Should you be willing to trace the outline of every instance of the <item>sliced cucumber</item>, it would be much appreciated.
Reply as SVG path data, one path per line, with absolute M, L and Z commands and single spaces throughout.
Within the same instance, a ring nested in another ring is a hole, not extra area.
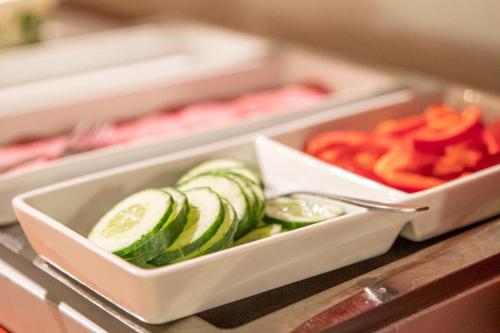
M 162 188 L 163 191 L 168 193 L 173 198 L 173 209 L 168 219 L 157 234 L 150 239 L 147 247 L 142 246 L 134 251 L 131 251 L 125 254 L 117 253 L 127 260 L 142 266 L 152 259 L 159 255 L 163 250 L 172 244 L 182 231 L 187 220 L 188 206 L 188 202 L 186 196 L 181 192 L 171 187 Z M 159 249 L 156 251 L 150 251 L 150 248 Z
M 264 220 L 268 223 L 279 223 L 286 229 L 295 229 L 336 217 L 345 214 L 344 210 L 330 200 L 317 197 L 307 196 L 283 197 L 267 201 L 265 211 L 266 215 Z
M 218 229 L 216 233 L 205 243 L 198 249 L 192 252 L 188 255 L 177 259 L 171 263 L 187 260 L 196 257 L 215 252 L 223 249 L 232 246 L 234 239 L 234 235 L 236 231 L 237 227 L 237 221 L 236 214 L 233 208 L 230 203 L 226 200 L 222 198 L 222 202 L 224 209 L 224 219 L 221 225 Z
M 257 204 L 258 204 L 256 216 L 257 224 L 262 221 L 263 217 L 264 219 L 266 201 L 264 193 L 261 187 L 254 184 L 251 184 L 251 188 L 255 195 L 257 199 Z
M 100 219 L 88 235 L 89 240 L 109 251 L 122 256 L 130 254 L 132 256 L 139 253 L 148 252 L 154 253 L 160 250 L 156 246 L 156 242 L 150 242 L 154 238 L 164 238 L 158 235 L 168 220 L 173 208 L 173 201 L 171 195 L 163 191 L 154 189 L 149 189 L 134 194 L 126 198 L 117 204 Z
M 259 175 L 258 175 L 253 171 L 245 167 L 238 167 L 240 168 L 224 169 L 219 169 L 214 172 L 219 173 L 225 173 L 236 174 L 236 175 L 244 177 L 252 183 L 257 185 L 261 185 L 261 180 Z
M 185 223 L 188 211 L 188 200 L 185 194 L 172 187 L 167 187 L 160 189 L 171 195 L 173 200 L 176 205 L 171 216 L 172 224 L 176 223 L 183 224 L 179 232 L 180 233 Z
M 257 199 L 254 193 L 250 187 L 248 181 L 243 177 L 233 174 L 225 174 L 224 176 L 232 180 L 238 184 L 242 190 L 247 200 L 248 207 L 249 211 L 249 219 L 250 229 L 253 228 L 255 217 L 257 206 Z
M 270 224 L 255 229 L 251 231 L 236 241 L 235 240 L 234 246 L 236 246 L 247 243 L 255 241 L 261 239 L 266 238 L 279 233 L 283 230 L 281 224 Z
M 238 220 L 238 226 L 235 238 L 237 238 L 244 234 L 248 231 L 250 226 L 249 221 L 249 207 L 247 203 L 247 200 L 241 187 L 235 182 L 227 177 L 220 175 L 202 175 L 192 179 L 180 187 L 182 191 L 202 187 L 208 187 L 225 199 L 228 200 L 235 210 Z
M 198 249 L 214 235 L 218 229 L 224 217 L 224 209 L 222 205 L 220 197 L 210 189 L 205 187 L 184 191 L 189 203 L 189 211 L 187 217 L 187 221 L 183 230 L 173 244 L 162 250 L 161 254 L 152 259 L 149 263 L 157 266 L 164 265 L 180 257 L 185 256 Z
M 244 167 L 243 163 L 239 161 L 231 159 L 226 159 L 223 158 L 219 159 L 215 159 L 204 162 L 191 169 L 186 173 L 179 179 L 178 184 L 182 184 L 188 181 L 197 176 L 214 170 L 223 169 L 227 169 Z

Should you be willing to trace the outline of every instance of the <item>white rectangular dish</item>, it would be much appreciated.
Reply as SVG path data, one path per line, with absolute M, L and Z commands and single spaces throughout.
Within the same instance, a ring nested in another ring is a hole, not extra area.
M 149 187 L 171 184 L 190 167 L 206 159 L 218 157 L 229 157 L 241 160 L 261 171 L 267 188 L 275 192 L 287 190 L 282 185 L 307 175 L 314 175 L 317 170 L 306 158 L 283 170 L 280 163 L 289 159 L 281 150 L 261 137 L 248 136 L 208 145 L 89 175 L 36 190 L 16 197 L 13 202 L 16 214 L 32 246 L 43 258 L 136 317 L 148 323 L 160 323 L 173 320 L 356 262 L 382 253 L 388 250 L 408 219 L 408 215 L 369 211 L 344 204 L 347 215 L 328 221 L 169 266 L 147 270 L 133 265 L 93 244 L 85 237 L 98 218 L 118 200 L 131 193 Z M 319 187 L 318 178 L 311 178 L 308 189 Z M 353 194 L 361 197 L 364 189 L 360 186 Z
M 191 75 L 205 70 L 222 69 L 266 56 L 270 43 L 264 39 L 207 25 L 188 22 L 172 22 L 170 23 L 151 23 L 63 38 L 49 40 L 36 44 L 9 49 L 0 53 L 0 105 L 4 106 L 0 113 L 27 112 L 43 108 L 53 108 L 126 92 L 172 80 L 182 75 Z M 18 96 L 31 96 L 27 101 Z
M 431 93 L 415 93 L 409 100 L 396 103 L 390 106 L 379 106 L 371 102 L 360 108 L 356 114 L 348 113 L 340 117 L 344 109 L 348 111 L 349 107 L 343 107 L 289 123 L 276 130 L 279 134 L 272 135 L 269 144 L 273 144 L 287 156 L 288 160 L 282 160 L 282 167 L 293 164 L 297 161 L 306 159 L 317 168 L 313 177 L 322 180 L 318 189 L 333 189 L 340 194 L 353 195 L 363 187 L 371 189 L 363 191 L 362 198 L 407 203 L 415 202 L 432 207 L 429 211 L 416 215 L 410 219 L 402 232 L 402 236 L 415 241 L 421 241 L 482 220 L 500 213 L 500 165 L 496 165 L 427 190 L 414 193 L 407 193 L 331 165 L 302 152 L 304 142 L 312 135 L 328 130 L 371 130 L 379 121 L 421 113 L 431 103 L 444 101 L 452 105 L 459 106 L 467 103 L 471 97 L 475 99 L 473 102 L 479 106 L 482 116 L 486 123 L 500 119 L 500 98 L 460 87 L 450 87 Z M 303 179 L 302 183 L 290 183 L 288 190 L 292 190 L 296 187 L 302 188 L 309 180 Z M 351 186 L 346 186 L 345 179 L 349 179 Z
M 106 97 L 100 96 L 90 101 L 57 107 L 46 107 L 42 105 L 36 110 L 0 114 L 0 144 L 12 141 L 17 138 L 44 136 L 70 129 L 81 118 L 104 118 L 114 122 L 147 114 L 159 109 L 205 100 L 221 99 L 240 95 L 244 93 L 301 81 L 312 81 L 320 83 L 333 90 L 332 94 L 311 107 L 299 108 L 267 116 L 257 117 L 222 127 L 211 128 L 179 137 L 139 142 L 108 147 L 56 160 L 24 170 L 0 175 L 0 224 L 14 222 L 14 216 L 10 207 L 10 201 L 16 194 L 55 182 L 126 163 L 140 160 L 238 135 L 255 131 L 320 111 L 328 107 L 343 104 L 395 89 L 399 84 L 394 78 L 335 58 L 327 58 L 299 50 L 283 49 L 265 57 L 223 67 L 216 67 L 151 84 L 145 84 L 133 90 Z

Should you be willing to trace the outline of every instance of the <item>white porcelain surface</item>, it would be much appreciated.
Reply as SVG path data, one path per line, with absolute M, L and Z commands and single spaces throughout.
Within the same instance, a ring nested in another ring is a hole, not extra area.
M 251 119 L 222 129 L 210 129 L 177 138 L 134 143 L 109 147 L 65 158 L 18 172 L 0 175 L 0 224 L 14 222 L 14 216 L 10 207 L 10 200 L 17 194 L 48 184 L 112 167 L 211 142 L 244 133 L 248 133 L 321 111 L 328 106 L 340 105 L 358 99 L 366 98 L 382 92 L 395 89 L 397 83 L 392 77 L 336 59 L 326 58 L 307 52 L 296 50 L 283 50 L 275 54 L 271 54 L 263 59 L 246 60 L 238 65 L 228 65 L 225 69 L 219 66 L 181 77 L 177 77 L 152 85 L 143 85 L 133 91 L 106 98 L 101 98 L 83 103 L 53 108 L 41 108 L 28 112 L 0 114 L 0 143 L 16 138 L 50 134 L 68 129 L 84 115 L 90 118 L 97 117 L 117 120 L 133 116 L 137 116 L 166 107 L 195 101 L 234 96 L 250 91 L 272 87 L 292 82 L 309 81 L 316 81 L 334 89 L 333 95 L 311 107 L 297 109 L 265 117 Z
M 184 262 L 152 270 L 141 269 L 90 243 L 85 236 L 98 218 L 118 200 L 133 192 L 147 187 L 171 184 L 189 167 L 208 158 L 219 157 L 234 157 L 260 169 L 268 187 L 277 192 L 285 190 L 283 184 L 303 176 L 303 172 L 315 174 L 316 166 L 308 164 L 306 160 L 299 159 L 284 172 L 280 165 L 273 167 L 269 156 L 280 162 L 284 153 L 263 139 L 254 140 L 249 136 L 176 153 L 78 178 L 23 194 L 13 199 L 16 214 L 32 246 L 42 257 L 135 316 L 148 323 L 159 323 L 169 321 L 325 272 L 380 254 L 388 250 L 406 222 L 409 215 L 371 212 L 345 204 L 347 215 L 328 221 Z M 318 178 L 311 178 L 308 184 L 311 189 L 319 187 Z M 361 186 L 351 193 L 360 196 L 364 190 Z
M 465 103 L 464 99 L 475 98 L 480 95 L 477 101 L 486 122 L 500 119 L 500 98 L 482 93 L 478 95 L 462 88 L 456 87 L 433 93 L 406 93 L 410 98 L 405 101 L 404 92 L 398 93 L 401 99 L 393 98 L 394 105 L 387 105 L 384 97 L 372 99 L 363 106 L 357 107 L 357 112 L 349 112 L 350 107 L 346 106 L 286 124 L 267 140 L 281 149 L 288 158 L 287 165 L 292 165 L 299 160 L 307 160 L 308 164 L 318 166 L 314 174 L 308 174 L 304 171 L 304 176 L 323 180 L 319 186 L 326 189 L 331 187 L 336 193 L 350 195 L 360 187 L 367 186 L 361 197 L 369 199 L 412 203 L 430 206 L 431 210 L 415 215 L 411 219 L 402 232 L 402 236 L 415 241 L 422 241 L 487 218 L 500 213 L 500 164 L 465 177 L 451 181 L 438 187 L 412 194 L 405 193 L 330 165 L 306 154 L 301 152 L 304 142 L 309 136 L 326 130 L 345 129 L 354 129 L 367 130 L 372 128 L 381 120 L 413 114 L 421 113 L 428 104 L 443 100 L 455 105 L 461 105 Z M 348 178 L 352 186 L 338 186 L 345 185 Z M 337 177 L 341 174 L 346 176 Z
M 173 22 L 164 24 L 152 23 L 46 41 L 42 43 L 9 49 L 0 53 L 0 105 L 4 106 L 0 114 L 19 113 L 38 111 L 41 107 L 52 108 L 94 100 L 101 97 L 124 93 L 176 79 L 181 75 L 191 74 L 216 68 L 223 69 L 230 65 L 241 64 L 245 61 L 252 61 L 267 54 L 269 43 L 264 39 L 211 26 L 190 22 Z M 23 99 L 19 96 L 31 96 Z

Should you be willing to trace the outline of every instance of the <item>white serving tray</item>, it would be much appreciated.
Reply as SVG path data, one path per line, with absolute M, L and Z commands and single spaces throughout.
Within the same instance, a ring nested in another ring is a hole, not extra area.
M 184 75 L 191 75 L 207 70 L 222 69 L 249 61 L 255 60 L 266 55 L 269 47 L 269 42 L 264 39 L 212 26 L 189 22 L 173 22 L 169 23 L 152 23 L 45 41 L 41 43 L 0 51 L 0 103 L 3 107 L 0 114 L 36 111 L 42 108 L 51 108 L 93 100 L 105 96 L 120 94 L 167 82 Z
M 328 221 L 170 266 L 146 270 L 133 265 L 89 242 L 85 237 L 100 215 L 125 196 L 144 188 L 171 184 L 190 167 L 199 162 L 213 157 L 230 157 L 239 159 L 261 170 L 267 187 L 276 193 L 285 190 L 281 185 L 298 178 L 316 174 L 316 167 L 305 158 L 283 170 L 276 162 L 287 158 L 282 151 L 262 138 L 244 137 L 201 147 L 89 175 L 33 191 L 14 198 L 16 214 L 33 248 L 46 260 L 134 316 L 146 322 L 156 324 L 173 320 L 347 265 L 381 254 L 389 249 L 408 218 L 406 214 L 367 211 L 353 206 L 344 205 L 347 215 Z M 311 176 L 308 188 L 316 188 L 322 180 Z M 362 195 L 361 189 L 356 195 Z
M 414 95 L 408 100 L 403 100 L 390 106 L 383 106 L 367 103 L 354 114 L 350 113 L 341 116 L 342 108 L 336 109 L 289 123 L 273 131 L 280 134 L 270 135 L 269 144 L 273 144 L 288 157 L 279 161 L 279 167 L 284 168 L 306 158 L 311 165 L 317 166 L 314 177 L 322 178 L 322 182 L 317 189 L 322 190 L 330 189 L 340 194 L 354 194 L 363 189 L 362 198 L 407 203 L 417 202 L 431 207 L 429 211 L 416 215 L 410 219 L 402 232 L 402 236 L 415 241 L 422 241 L 488 218 L 500 213 L 500 165 L 491 167 L 431 189 L 414 193 L 406 193 L 331 165 L 302 152 L 303 145 L 307 138 L 314 134 L 329 130 L 343 129 L 370 130 L 379 122 L 385 119 L 394 118 L 421 113 L 431 103 L 445 101 L 452 105 L 461 106 L 469 102 L 479 104 L 483 118 L 487 122 L 500 119 L 500 97 L 460 87 L 444 87 L 435 92 L 407 94 Z M 288 189 L 301 188 L 307 184 L 307 178 L 301 178 L 290 184 Z M 347 186 L 347 179 L 351 186 Z
M 134 90 L 106 97 L 98 96 L 94 100 L 57 107 L 40 107 L 31 111 L 0 114 L 0 144 L 17 138 L 48 135 L 70 129 L 80 118 L 106 118 L 114 121 L 146 114 L 161 108 L 203 100 L 237 96 L 243 93 L 282 85 L 287 83 L 305 81 L 317 81 L 334 90 L 332 94 L 322 101 L 310 107 L 291 110 L 274 115 L 250 119 L 227 127 L 206 129 L 183 137 L 114 146 L 64 158 L 42 165 L 12 173 L 0 175 L 0 224 L 13 222 L 15 217 L 10 208 L 10 201 L 15 195 L 31 189 L 103 169 L 128 163 L 250 132 L 255 131 L 320 111 L 328 107 L 344 104 L 395 89 L 400 84 L 393 77 L 335 58 L 326 58 L 309 52 L 292 49 L 280 49 L 263 58 L 243 61 L 239 64 L 228 65 L 224 68 L 219 66 L 178 77 L 172 77 L 159 82 L 137 86 Z

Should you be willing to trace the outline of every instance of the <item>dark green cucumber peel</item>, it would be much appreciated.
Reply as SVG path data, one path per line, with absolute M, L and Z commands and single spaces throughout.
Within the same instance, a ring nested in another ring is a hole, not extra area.
M 175 241 L 169 248 L 163 248 L 161 253 L 148 262 L 150 264 L 156 266 L 162 266 L 171 262 L 180 257 L 186 256 L 200 247 L 206 242 L 215 234 L 223 220 L 224 216 L 224 210 L 221 205 L 215 221 L 211 225 L 197 240 L 181 247 L 171 248 L 175 245 Z M 199 216 L 198 208 L 192 205 L 189 205 L 189 210 L 187 216 L 187 221 L 181 234 L 178 238 L 181 237 L 184 232 L 188 232 L 195 223 L 197 223 Z M 199 188 L 194 190 L 204 189 L 216 194 L 208 188 Z M 193 190 L 189 190 L 184 193 L 186 193 Z
M 234 235 L 236 231 L 237 227 L 237 221 L 236 214 L 233 208 L 227 200 L 222 199 L 224 208 L 224 219 L 222 223 L 216 233 L 204 244 L 200 248 L 186 256 L 180 257 L 171 262 L 174 263 L 186 260 L 205 255 L 222 250 L 226 248 L 231 247 L 234 241 Z
M 148 262 L 162 253 L 164 249 L 169 247 L 177 238 L 182 231 L 187 221 L 188 208 L 188 204 L 186 196 L 180 192 L 179 193 L 183 198 L 179 203 L 173 202 L 172 209 L 168 219 L 158 232 L 158 233 L 150 238 L 148 244 L 143 245 L 141 248 L 129 252 L 123 255 L 119 254 L 122 258 L 130 262 L 143 266 Z M 176 212 L 178 205 L 180 208 L 178 212 Z M 173 197 L 171 193 L 166 192 Z
M 251 218 L 249 224 L 248 230 L 244 233 L 240 233 L 236 236 L 236 240 L 242 237 L 257 227 L 258 224 L 262 221 L 264 214 L 265 203 L 262 199 L 264 195 L 261 188 L 257 185 L 253 183 L 247 178 L 243 176 L 239 175 L 233 175 L 232 177 L 240 178 L 243 182 L 245 184 L 240 186 L 245 186 L 247 190 L 253 194 L 254 201 L 254 205 L 253 205 Z
M 201 250 L 201 255 L 212 253 L 232 246 L 237 228 L 237 220 L 236 213 L 231 205 L 227 200 L 223 199 L 223 206 L 224 204 L 226 214 L 230 215 L 228 223 L 230 227 L 227 227 L 227 231 L 224 236 L 224 237 L 219 240 L 215 242 L 205 249 Z
M 236 175 L 232 174 L 225 174 L 224 176 L 232 180 L 237 183 L 242 190 L 247 202 L 248 209 L 248 213 L 249 229 L 251 229 L 254 227 L 252 225 L 256 215 L 257 211 L 257 199 L 255 195 L 248 185 L 248 183 L 242 178 Z
M 225 198 L 232 204 L 236 211 L 238 216 L 238 226 L 235 237 L 237 238 L 249 231 L 250 227 L 249 210 L 247 199 L 242 188 L 233 180 L 221 174 L 203 174 L 194 178 L 183 184 L 180 188 L 182 190 L 204 186 L 210 188 L 220 195 L 221 198 Z M 228 187 L 234 192 L 230 194 L 221 190 L 224 186 L 225 191 Z M 244 207 L 240 205 L 244 202 Z M 216 189 L 217 186 L 219 190 Z

